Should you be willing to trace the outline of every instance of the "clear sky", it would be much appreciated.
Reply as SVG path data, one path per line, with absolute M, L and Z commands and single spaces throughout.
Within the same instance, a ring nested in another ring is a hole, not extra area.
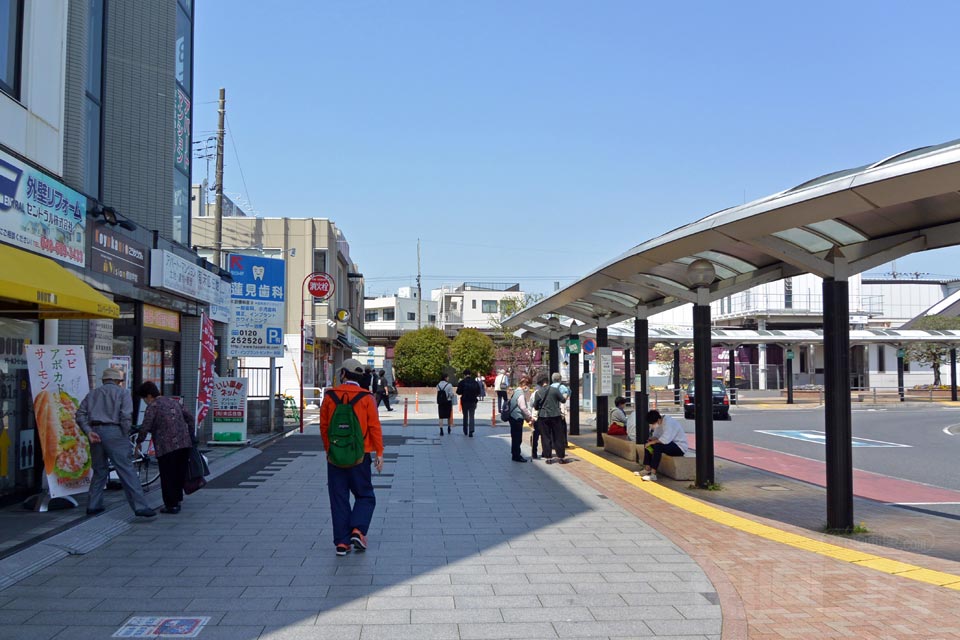
M 306 1 L 200 0 L 196 2 L 194 140 L 215 134 L 217 91 L 226 87 L 228 131 L 225 178 L 226 193 L 246 199 L 261 216 L 327 217 L 343 230 L 366 279 L 368 296 L 415 283 L 417 238 L 421 240 L 424 289 L 463 281 L 520 282 L 525 291 L 550 292 L 555 280 L 565 285 L 643 241 L 721 209 L 777 192 L 827 172 L 865 164 L 905 150 L 960 138 L 957 26 L 960 1 L 657 2 L 598 0 L 462 0 Z M 960 250 L 948 249 L 902 259 L 897 270 L 954 275 Z M 206 162 L 195 159 L 194 181 L 205 178 Z

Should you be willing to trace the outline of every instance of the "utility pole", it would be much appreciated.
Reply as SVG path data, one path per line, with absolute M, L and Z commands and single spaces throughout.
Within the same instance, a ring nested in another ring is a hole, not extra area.
M 418 331 L 422 326 L 422 298 L 420 252 L 420 240 L 418 237 L 417 246 L 417 292 L 418 306 L 417 317 Z
M 219 120 L 217 136 L 217 147 L 215 180 L 214 237 L 214 263 L 222 269 L 222 215 L 223 193 L 223 176 L 225 120 L 225 88 L 219 88 Z

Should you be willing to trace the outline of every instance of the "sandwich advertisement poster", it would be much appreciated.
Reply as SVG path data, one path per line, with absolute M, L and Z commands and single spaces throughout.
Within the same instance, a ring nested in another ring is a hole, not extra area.
M 50 496 L 57 497 L 87 492 L 92 476 L 90 443 L 76 423 L 76 412 L 80 403 L 89 391 L 84 346 L 56 345 L 26 345 L 25 349 L 36 421 L 43 457 L 44 471 L 47 479 Z

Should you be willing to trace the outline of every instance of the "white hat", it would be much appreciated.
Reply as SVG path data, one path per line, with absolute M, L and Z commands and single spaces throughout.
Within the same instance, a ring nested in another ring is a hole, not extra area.
M 116 381 L 124 381 L 124 375 L 121 370 L 116 368 L 111 367 L 106 369 L 105 369 L 102 375 L 102 380 L 105 381 L 109 380 Z
M 352 358 L 343 361 L 341 367 L 342 369 L 352 373 L 359 374 L 364 374 L 364 365 L 357 360 Z

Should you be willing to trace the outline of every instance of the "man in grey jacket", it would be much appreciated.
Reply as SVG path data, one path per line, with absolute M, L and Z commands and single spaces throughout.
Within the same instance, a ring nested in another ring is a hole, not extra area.
M 556 383 L 543 387 L 537 392 L 534 402 L 534 406 L 538 411 L 541 433 L 544 442 L 543 449 L 543 457 L 548 464 L 558 463 L 564 464 L 570 461 L 565 457 L 566 440 L 567 436 L 561 406 L 566 400 L 562 385 L 559 384 L 559 374 L 553 374 L 557 377 Z M 557 458 L 553 458 L 552 453 L 555 449 Z
M 103 496 L 109 476 L 107 458 L 113 462 L 128 502 L 135 515 L 142 517 L 153 517 L 157 514 L 147 503 L 138 477 L 132 466 L 132 447 L 129 437 L 131 431 L 133 407 L 130 392 L 120 386 L 124 379 L 123 371 L 109 367 L 102 375 L 103 385 L 90 392 L 82 401 L 76 413 L 77 424 L 90 439 L 93 473 L 88 493 L 88 506 L 86 511 L 88 515 L 95 515 L 104 511 Z

